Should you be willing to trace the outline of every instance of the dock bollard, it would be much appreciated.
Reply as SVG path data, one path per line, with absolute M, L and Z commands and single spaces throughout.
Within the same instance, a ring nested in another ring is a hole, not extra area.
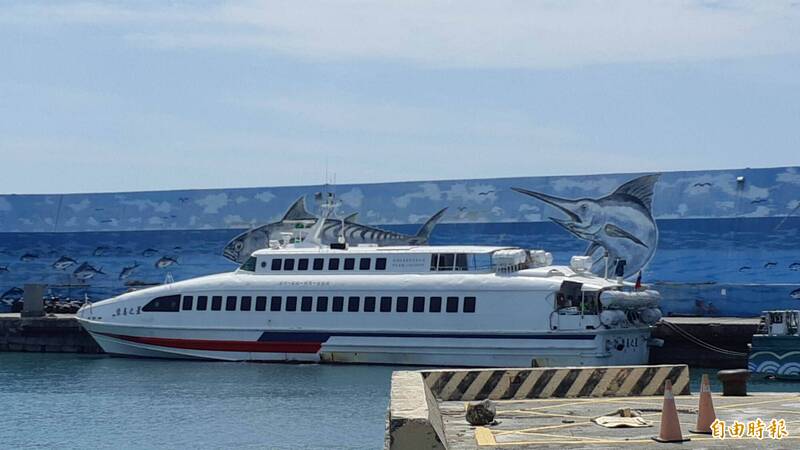
M 747 396 L 747 382 L 750 376 L 750 372 L 746 369 L 734 369 L 730 370 L 722 370 L 717 373 L 718 378 L 722 384 L 723 390 L 723 396 Z

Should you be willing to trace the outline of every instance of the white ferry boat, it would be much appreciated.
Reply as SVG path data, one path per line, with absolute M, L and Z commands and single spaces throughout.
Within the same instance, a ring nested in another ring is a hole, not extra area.
M 313 244 L 311 238 L 271 241 L 268 248 L 257 251 L 234 272 L 207 276 L 134 291 L 83 307 L 78 313 L 79 322 L 108 354 L 148 357 L 206 359 L 236 361 L 292 361 L 452 366 L 634 365 L 648 363 L 650 326 L 660 319 L 658 292 L 633 288 L 631 284 L 596 276 L 588 271 L 590 261 L 585 257 L 573 257 L 570 266 L 554 266 L 548 252 L 498 246 L 410 246 L 384 247 L 338 243 L 327 246 Z

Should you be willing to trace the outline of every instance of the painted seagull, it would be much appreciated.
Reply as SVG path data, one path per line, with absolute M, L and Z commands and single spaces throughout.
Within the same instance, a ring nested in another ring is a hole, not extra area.
M 627 277 L 633 275 L 647 265 L 654 255 L 658 240 L 658 229 L 652 214 L 653 188 L 660 175 L 655 173 L 634 179 L 618 187 L 614 192 L 600 198 L 565 199 L 520 188 L 511 189 L 535 198 L 556 208 L 568 217 L 564 219 L 550 217 L 550 219 L 577 237 L 590 242 L 585 254 L 593 259 L 592 272 L 602 275 L 605 271 L 604 255 L 608 251 L 609 273 L 613 275 L 617 259 L 626 259 L 625 273 Z
M 269 241 L 283 239 L 282 233 L 293 232 L 297 229 L 308 229 L 315 225 L 320 218 L 306 210 L 304 197 L 300 197 L 292 205 L 281 220 L 273 223 L 266 224 L 240 234 L 227 243 L 223 251 L 223 256 L 231 261 L 242 263 L 255 251 L 266 247 Z M 351 214 L 344 219 L 344 234 L 348 243 L 352 244 L 367 243 L 374 243 L 382 246 L 397 245 L 422 245 L 426 244 L 433 229 L 441 219 L 447 208 L 444 208 L 436 213 L 423 224 L 415 235 L 408 235 L 361 224 L 355 222 L 357 214 Z M 322 226 L 322 243 L 327 244 L 337 242 L 342 226 L 342 220 L 327 218 Z

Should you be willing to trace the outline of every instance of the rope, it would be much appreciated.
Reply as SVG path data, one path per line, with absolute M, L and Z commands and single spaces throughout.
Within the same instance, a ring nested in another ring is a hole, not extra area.
M 702 340 L 682 329 L 676 324 L 662 319 L 661 322 L 666 326 L 674 331 L 683 338 L 697 345 L 706 349 L 729 357 L 742 358 L 746 358 L 749 354 L 742 352 L 738 352 L 717 347 Z

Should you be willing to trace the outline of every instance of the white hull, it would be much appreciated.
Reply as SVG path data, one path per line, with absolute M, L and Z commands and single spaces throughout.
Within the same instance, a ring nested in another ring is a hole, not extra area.
M 604 330 L 582 333 L 530 333 L 528 337 L 514 334 L 513 338 L 430 337 L 386 336 L 382 333 L 353 332 L 354 336 L 340 335 L 327 337 L 324 341 L 270 342 L 264 341 L 261 331 L 235 330 L 140 329 L 127 327 L 119 327 L 82 321 L 103 350 L 109 354 L 140 357 L 234 361 L 301 362 L 410 365 L 415 366 L 502 367 L 630 365 L 647 364 L 649 355 L 647 343 L 649 329 Z M 276 332 L 282 334 L 297 334 L 299 340 L 325 333 Z M 626 343 L 620 348 L 606 342 Z

